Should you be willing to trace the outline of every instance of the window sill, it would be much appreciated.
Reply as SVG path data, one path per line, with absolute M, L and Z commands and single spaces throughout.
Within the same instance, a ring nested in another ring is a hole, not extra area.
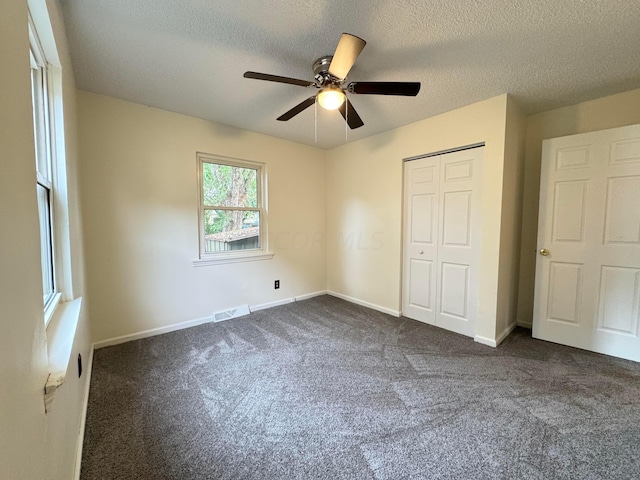
M 82 302 L 82 296 L 72 301 L 59 304 L 52 315 L 51 320 L 46 330 L 47 338 L 49 374 L 46 383 L 44 391 L 45 412 L 50 412 L 52 407 L 54 396 L 57 390 L 64 382 L 66 378 L 72 350 L 79 319 Z
M 192 260 L 192 266 L 197 267 L 215 265 L 233 263 L 267 260 L 272 259 L 275 253 L 268 253 L 260 252 L 258 253 L 227 255 L 223 255 Z

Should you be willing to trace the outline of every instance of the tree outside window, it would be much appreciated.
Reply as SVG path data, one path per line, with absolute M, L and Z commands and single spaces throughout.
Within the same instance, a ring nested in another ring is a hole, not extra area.
M 201 199 L 201 256 L 221 255 L 240 250 L 260 250 L 262 246 L 261 235 L 263 219 L 263 206 L 262 195 L 263 173 L 262 164 L 210 156 L 199 155 Z

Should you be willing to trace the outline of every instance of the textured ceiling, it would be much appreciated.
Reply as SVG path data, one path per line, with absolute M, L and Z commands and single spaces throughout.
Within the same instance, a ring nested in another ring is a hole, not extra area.
M 342 31 L 362 37 L 368 42 L 346 81 L 421 81 L 422 89 L 417 97 L 349 95 L 365 126 L 347 133 L 349 142 L 504 93 L 511 93 L 528 114 L 640 87 L 640 1 L 636 0 L 365 0 L 271 0 L 62 0 L 77 85 L 82 89 L 328 149 L 345 143 L 345 123 L 338 112 L 317 111 L 317 144 L 313 106 L 286 123 L 276 121 L 277 117 L 316 91 L 302 87 L 242 78 L 246 70 L 313 80 L 312 63 L 316 58 L 333 52 Z

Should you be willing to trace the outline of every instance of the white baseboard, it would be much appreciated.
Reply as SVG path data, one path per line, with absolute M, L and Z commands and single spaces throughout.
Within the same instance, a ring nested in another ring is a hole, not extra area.
M 523 328 L 532 329 L 532 322 L 518 321 L 517 321 L 516 325 Z
M 74 480 L 80 480 L 82 455 L 87 412 L 90 387 L 93 366 L 94 346 L 93 344 L 90 346 L 89 357 L 85 370 L 86 377 L 85 381 L 84 396 L 82 407 L 81 418 L 76 447 L 76 451 L 74 475 Z
M 140 339 L 146 338 L 192 327 L 211 322 L 213 322 L 213 316 L 202 318 L 174 324 L 166 326 L 147 330 L 132 334 L 112 338 L 94 343 L 94 349 L 100 349 L 105 347 L 112 346 Z
M 325 290 L 321 291 L 319 291 L 295 297 L 295 301 L 301 301 L 309 299 L 315 297 L 323 295 L 326 295 L 328 292 Z
M 287 304 L 312 298 L 318 296 L 322 295 L 327 294 L 327 291 L 319 291 L 311 293 L 289 298 L 284 299 L 276 301 L 250 306 L 250 311 L 252 312 L 266 309 Z
M 502 343 L 507 336 L 516 328 L 517 324 L 515 323 L 506 328 L 495 340 L 485 337 L 478 335 L 475 336 L 474 339 L 475 342 L 495 348 Z
M 366 307 L 397 317 L 401 317 L 400 311 L 394 310 L 384 307 L 368 302 L 352 297 L 345 295 L 332 291 L 327 291 L 326 293 L 332 296 L 342 299 L 346 301 Z
M 146 338 L 209 323 L 214 321 L 213 317 L 211 316 L 173 324 L 167 326 L 147 330 L 135 333 L 112 338 L 97 342 L 93 344 L 94 349 L 98 349 L 140 339 Z M 252 312 L 287 304 L 292 302 L 305 300 L 317 296 L 326 294 L 326 291 L 320 291 L 293 297 L 248 307 L 251 312 Z
M 251 313 L 252 312 L 267 309 L 291 303 L 296 301 L 295 297 L 290 297 L 292 298 L 288 298 L 276 301 L 255 305 L 249 307 Z
M 496 346 L 497 348 L 497 343 L 496 341 L 489 338 L 478 335 L 475 335 L 474 340 L 475 342 L 495 348 Z

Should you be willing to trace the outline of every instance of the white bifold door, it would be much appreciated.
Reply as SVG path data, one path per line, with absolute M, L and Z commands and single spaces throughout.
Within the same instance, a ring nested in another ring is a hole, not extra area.
M 404 162 L 403 271 L 402 309 L 405 316 L 469 336 L 474 336 L 477 312 L 480 250 L 480 190 L 484 147 L 480 147 Z
M 533 334 L 537 338 L 633 360 L 640 360 L 640 125 L 546 140 L 543 144 Z

